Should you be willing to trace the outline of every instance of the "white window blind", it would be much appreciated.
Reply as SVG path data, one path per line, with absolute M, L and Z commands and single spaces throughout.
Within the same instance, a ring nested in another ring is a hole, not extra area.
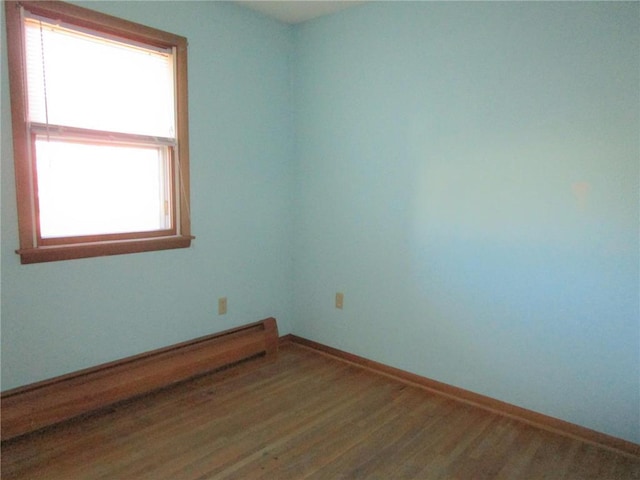
M 141 47 L 131 43 L 83 33 L 80 29 L 75 29 L 36 17 L 27 17 L 25 23 L 26 59 L 29 121 L 48 125 L 169 138 L 175 138 L 174 56 L 172 51 Z

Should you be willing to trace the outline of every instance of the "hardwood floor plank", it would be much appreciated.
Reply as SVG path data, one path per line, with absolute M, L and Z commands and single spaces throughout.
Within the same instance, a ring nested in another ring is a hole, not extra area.
M 240 468 L 257 460 L 261 463 L 268 449 L 278 448 L 282 444 L 293 439 L 299 435 L 316 431 L 322 431 L 335 422 L 335 418 L 349 416 L 358 409 L 361 402 L 371 402 L 368 397 L 370 384 L 367 379 L 355 380 L 349 399 L 339 395 L 348 385 L 341 381 L 337 381 L 328 389 L 322 392 L 315 392 L 309 403 L 290 412 L 287 416 L 291 421 L 284 423 L 279 431 L 269 431 L 269 438 L 260 438 L 256 448 L 250 451 L 250 455 L 246 456 L 241 460 L 221 471 L 217 470 L 213 472 L 221 475 L 225 478 L 243 477 L 235 473 L 240 470 Z M 245 453 L 250 450 L 234 442 L 233 448 L 240 450 L 239 455 Z M 254 438 L 243 439 L 251 445 L 256 443 Z
M 91 416 L 2 443 L 2 478 L 8 480 L 41 479 L 53 480 L 146 479 L 152 480 L 241 479 L 271 480 L 308 479 L 562 479 L 640 479 L 640 458 L 622 454 L 553 433 L 447 398 L 289 343 L 271 360 L 257 360 L 206 376 L 118 405 Z
M 525 472 L 540 447 L 544 441 L 542 432 L 534 428 L 527 425 L 521 427 L 518 437 L 512 444 L 508 458 L 505 464 L 496 476 L 496 480 L 508 480 L 516 478 L 528 478 Z
M 401 391 L 398 387 L 396 391 L 390 392 L 391 398 L 385 395 L 367 395 L 351 407 L 350 411 L 343 422 L 336 422 L 334 418 L 329 419 L 324 429 L 314 428 L 293 437 L 273 452 L 274 457 L 281 460 L 275 467 L 264 471 L 260 478 L 304 478 L 312 473 L 338 456 L 352 444 L 355 438 L 371 435 L 379 426 L 377 420 L 394 409 L 394 405 Z
M 235 392 L 230 400 L 225 400 L 218 395 L 212 395 L 211 402 L 206 405 L 206 411 L 214 415 L 209 423 L 203 423 L 192 429 L 185 429 L 178 443 L 170 439 L 155 449 L 161 448 L 164 450 L 153 456 L 172 460 L 165 465 L 168 472 L 167 478 L 172 478 L 169 472 L 174 468 L 188 467 L 192 469 L 198 464 L 207 463 L 214 453 L 218 465 L 224 462 L 232 463 L 236 460 L 233 450 L 243 450 L 243 438 L 250 438 L 254 440 L 267 432 L 275 436 L 283 425 L 279 425 L 285 418 L 282 411 L 294 407 L 291 400 L 287 400 L 279 393 L 286 385 L 293 386 L 299 398 L 305 398 L 305 395 L 315 395 L 317 391 L 310 389 L 305 393 L 299 386 L 300 380 L 292 383 L 288 375 L 273 372 L 274 376 L 270 386 L 263 391 L 242 391 L 242 407 L 241 416 L 237 415 L 238 398 Z M 314 378 L 314 382 L 321 384 L 323 379 L 330 382 L 341 372 L 338 368 L 334 371 L 328 371 Z M 157 478 L 158 464 L 155 469 L 145 469 L 149 478 Z M 265 402 L 270 397 L 278 397 L 281 402 Z M 236 382 L 228 384 L 232 391 L 237 389 Z M 139 475 L 142 473 L 130 469 L 126 473 Z M 328 390 L 322 395 L 330 395 L 332 390 Z M 264 418 L 268 419 L 263 424 L 259 421 Z M 181 447 L 175 452 L 176 443 Z M 321 401 L 323 397 L 317 397 L 317 402 Z M 248 375 L 250 380 L 254 375 Z M 310 372 L 314 372 L 310 365 Z

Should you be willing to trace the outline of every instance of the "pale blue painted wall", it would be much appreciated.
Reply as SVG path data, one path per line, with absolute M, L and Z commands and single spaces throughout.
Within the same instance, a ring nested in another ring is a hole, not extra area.
M 192 224 L 196 240 L 190 249 L 21 266 L 14 251 L 18 245 L 4 29 L 2 33 L 2 388 L 5 389 L 214 332 L 275 315 L 282 334 L 291 331 L 292 285 L 292 137 L 290 87 L 291 28 L 231 4 L 212 2 L 88 2 L 88 7 L 185 36 L 189 39 L 189 69 Z M 217 316 L 217 297 L 228 296 L 228 315 Z
M 2 110 L 2 388 L 8 388 L 272 315 L 277 316 L 281 333 L 291 332 L 385 363 L 638 442 L 640 438 L 640 335 L 638 304 L 638 119 L 639 48 L 638 4 L 509 4 L 373 3 L 291 29 L 229 4 L 218 2 L 90 2 L 91 7 L 189 37 L 190 97 L 193 230 L 197 238 L 192 249 L 25 266 L 18 265 L 13 172 L 7 108 Z M 229 296 L 230 315 L 219 317 L 214 313 L 217 296 Z M 345 310 L 333 309 L 335 291 L 345 291 Z M 7 73 L 3 63 L 2 103 L 8 106 Z M 579 192 L 588 183 L 585 199 Z
M 303 25 L 295 30 L 297 185 L 294 333 L 390 365 L 637 442 L 640 438 L 640 336 L 638 294 L 640 28 L 639 3 L 492 3 L 381 2 L 369 4 Z M 335 291 L 345 292 L 344 311 L 333 308 Z

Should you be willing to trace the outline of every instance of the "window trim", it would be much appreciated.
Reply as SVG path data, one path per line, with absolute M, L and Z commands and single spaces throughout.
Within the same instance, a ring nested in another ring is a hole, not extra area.
M 12 119 L 13 143 L 20 248 L 15 252 L 20 255 L 22 264 L 53 261 L 189 247 L 192 239 L 190 221 L 190 203 L 187 68 L 187 39 L 183 37 L 81 7 L 54 0 L 50 1 L 20 1 L 6 0 L 5 6 Z M 175 197 L 174 207 L 176 211 L 174 217 L 176 233 L 166 236 L 151 232 L 99 236 L 75 237 L 75 242 L 62 245 L 38 245 L 37 194 L 34 187 L 35 166 L 30 151 L 31 134 L 27 118 L 27 106 L 26 73 L 23 66 L 24 50 L 22 16 L 22 8 L 34 14 L 68 23 L 99 32 L 161 48 L 174 48 L 176 57 L 176 117 L 177 161 L 171 182 Z

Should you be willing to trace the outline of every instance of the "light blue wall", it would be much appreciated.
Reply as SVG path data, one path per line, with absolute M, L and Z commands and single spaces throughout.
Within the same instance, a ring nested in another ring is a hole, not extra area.
M 193 229 L 197 238 L 192 249 L 24 266 L 18 265 L 15 205 L 5 50 L 2 54 L 2 389 L 8 388 L 270 316 L 277 316 L 281 334 L 291 332 L 403 369 L 640 443 L 640 360 L 638 224 L 640 38 L 638 3 L 371 3 L 292 28 L 223 2 L 89 2 L 92 8 L 184 35 L 190 42 L 189 58 Z M 229 297 L 229 315 L 216 316 L 216 299 Z M 345 310 L 333 309 L 335 291 L 345 292 Z
M 4 28 L 2 34 L 2 291 L 2 389 L 6 389 L 275 315 L 282 334 L 291 331 L 292 287 L 292 138 L 290 82 L 291 28 L 231 4 L 212 2 L 88 2 L 88 7 L 185 36 L 189 39 L 189 69 L 192 225 L 196 240 L 190 249 L 21 266 L 14 251 L 18 246 Z M 217 297 L 228 296 L 228 315 L 217 316 Z
M 638 3 L 528 2 L 495 3 L 375 2 L 303 25 L 295 30 L 297 182 L 294 333 L 384 363 L 640 443 L 640 349 L 638 257 L 640 28 Z M 333 308 L 335 291 L 344 291 L 344 311 Z

